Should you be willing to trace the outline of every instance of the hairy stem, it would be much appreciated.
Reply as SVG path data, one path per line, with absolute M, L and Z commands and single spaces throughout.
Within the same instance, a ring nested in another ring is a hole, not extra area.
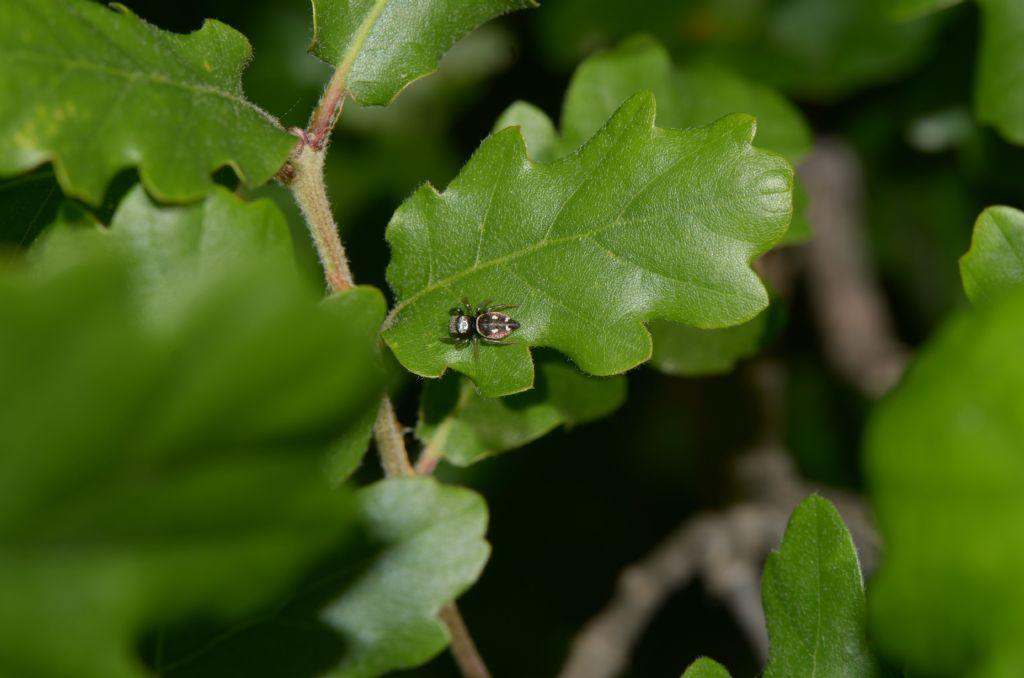
M 417 472 L 410 463 L 406 449 L 402 429 L 389 398 L 385 396 L 382 401 L 374 427 L 374 438 L 386 477 L 416 476 Z M 441 609 L 440 616 L 448 631 L 450 638 L 450 651 L 464 678 L 490 678 L 490 674 L 455 603 L 451 601 Z
M 385 474 L 388 478 L 417 475 L 410 463 L 406 449 L 402 429 L 389 398 L 385 396 L 382 400 L 376 421 L 374 425 L 374 438 Z
M 304 216 L 325 273 L 328 284 L 333 292 L 338 292 L 351 288 L 354 283 L 344 248 L 334 221 L 326 191 L 324 179 L 324 151 L 316 149 L 309 144 L 302 143 L 290 161 L 293 173 L 289 187 Z

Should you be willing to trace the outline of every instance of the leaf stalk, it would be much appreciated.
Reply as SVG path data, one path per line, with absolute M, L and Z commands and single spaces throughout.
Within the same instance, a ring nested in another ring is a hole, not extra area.
M 324 182 L 324 164 L 325 152 L 307 143 L 304 134 L 299 137 L 303 139 L 291 158 L 288 186 L 301 210 L 314 243 L 331 291 L 337 293 L 353 287 L 354 283 L 343 244 L 340 238 L 337 225 L 334 221 Z

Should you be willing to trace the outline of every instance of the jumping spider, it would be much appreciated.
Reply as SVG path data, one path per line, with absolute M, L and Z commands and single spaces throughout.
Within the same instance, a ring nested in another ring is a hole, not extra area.
M 505 339 L 521 325 L 507 315 L 498 311 L 502 309 L 516 308 L 513 304 L 491 305 L 491 299 L 474 308 L 465 296 L 462 301 L 463 305 L 450 309 L 449 332 L 449 340 L 463 347 L 473 342 L 475 350 L 478 341 L 489 344 L 506 345 Z

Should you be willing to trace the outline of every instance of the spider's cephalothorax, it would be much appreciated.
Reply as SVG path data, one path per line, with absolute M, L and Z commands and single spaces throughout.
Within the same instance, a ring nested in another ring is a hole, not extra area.
M 490 305 L 490 299 L 474 308 L 467 299 L 463 297 L 463 306 L 450 309 L 449 331 L 450 339 L 462 345 L 479 340 L 489 344 L 503 344 L 505 339 L 514 331 L 520 327 L 519 323 L 504 313 L 498 311 L 502 309 L 514 308 L 514 305 Z

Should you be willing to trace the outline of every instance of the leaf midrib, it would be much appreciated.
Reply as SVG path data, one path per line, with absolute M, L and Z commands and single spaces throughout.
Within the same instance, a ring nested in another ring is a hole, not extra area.
M 362 50 L 365 43 L 389 0 L 376 0 L 373 6 L 364 18 L 353 37 L 353 40 L 348 50 L 343 53 L 343 57 L 337 66 L 337 70 L 341 77 L 345 79 L 347 88 L 347 76 Z

